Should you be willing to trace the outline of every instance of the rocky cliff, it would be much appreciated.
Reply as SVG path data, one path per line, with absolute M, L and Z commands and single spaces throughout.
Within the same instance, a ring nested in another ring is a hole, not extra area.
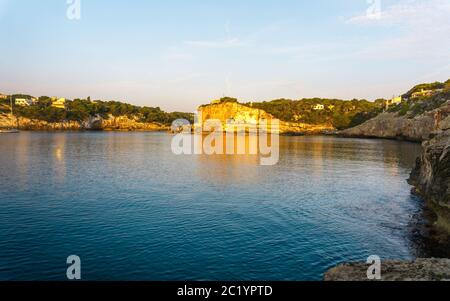
M 415 116 L 407 115 L 403 116 L 399 116 L 399 113 L 391 113 L 389 112 L 383 113 L 372 119 L 356 127 L 341 131 L 339 134 L 346 137 L 359 137 L 401 139 L 420 142 L 429 139 L 431 134 L 437 131 L 441 131 L 450 128 L 450 101 L 448 101 L 437 109 Z
M 433 210 L 437 217 L 436 226 L 445 230 L 450 234 L 450 129 L 449 129 L 438 134 L 432 139 L 423 143 L 423 151 L 421 157 L 418 158 L 416 166 L 410 176 L 409 183 L 415 187 L 415 192 L 422 196 L 427 201 L 427 205 Z
M 393 109 L 398 111 L 384 113 L 356 127 L 340 132 L 342 136 L 359 137 L 400 138 L 415 141 L 424 141 L 422 154 L 419 158 L 408 182 L 415 187 L 415 191 L 425 199 L 428 206 L 437 216 L 436 225 L 450 233 L 450 93 L 448 89 L 431 97 L 426 97 L 418 100 L 405 102 Z
M 397 112 L 389 112 L 383 113 L 357 127 L 342 131 L 340 135 L 348 137 L 370 137 L 404 139 L 412 141 L 423 142 L 423 151 L 417 162 L 409 180 L 410 184 L 414 186 L 414 191 L 426 201 L 425 209 L 432 212 L 425 224 L 432 223 L 433 230 L 426 234 L 426 240 L 440 246 L 447 246 L 450 230 L 450 103 L 448 91 L 432 98 L 426 98 L 415 103 L 404 103 L 399 106 Z M 413 262 L 390 261 L 382 264 L 383 280 L 389 281 L 400 280 L 450 280 L 450 259 L 419 259 Z M 325 280 L 332 281 L 360 281 L 367 280 L 367 265 L 354 263 L 341 265 L 326 273 Z M 420 108 L 426 108 L 423 112 Z
M 427 211 L 431 210 L 434 213 L 426 220 L 431 219 L 433 231 L 425 235 L 428 242 L 434 245 L 439 245 L 439 248 L 444 248 L 446 255 L 448 252 L 448 244 L 450 229 L 450 128 L 439 132 L 431 139 L 424 142 L 422 155 L 417 160 L 416 166 L 412 172 L 409 183 L 415 187 L 414 191 L 426 200 Z M 450 259 L 418 259 L 413 262 L 393 261 L 389 261 L 382 263 L 382 281 L 431 281 L 450 280 Z M 345 263 L 330 270 L 325 274 L 324 281 L 367 281 L 367 273 L 368 265 L 361 263 Z
M 233 126 L 237 124 L 249 124 L 254 125 L 259 129 L 262 121 L 269 123 L 276 118 L 262 110 L 234 102 L 224 102 L 222 103 L 213 104 L 202 106 L 198 109 L 200 121 L 204 125 L 206 120 L 219 120 L 222 124 L 224 131 L 230 126 Z M 280 134 L 291 134 L 295 135 L 310 134 L 317 134 L 333 132 L 337 130 L 331 125 L 326 124 L 322 125 L 316 125 L 301 123 L 296 123 L 280 121 L 279 126 L 279 130 Z
M 11 121 L 11 116 L 7 114 L 0 115 L 0 128 L 7 128 L 12 126 L 22 130 L 40 130 L 44 131 L 73 130 L 101 130 L 134 131 L 168 131 L 170 127 L 156 123 L 144 123 L 132 118 L 125 116 L 115 117 L 111 115 L 106 119 L 99 117 L 91 117 L 85 120 L 79 122 L 75 121 L 56 122 L 52 123 L 40 120 L 36 120 L 19 117 L 14 117 Z

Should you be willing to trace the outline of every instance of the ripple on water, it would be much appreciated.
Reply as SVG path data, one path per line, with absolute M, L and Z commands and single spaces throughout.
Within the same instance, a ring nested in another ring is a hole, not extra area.
M 182 157 L 171 155 L 169 135 L 156 133 L 21 133 L 15 136 L 0 136 L 0 179 L 0 280 L 63 280 L 65 276 L 65 261 L 68 255 L 77 254 L 82 258 L 84 280 L 317 280 L 331 266 L 343 261 L 362 260 L 374 254 L 387 258 L 410 258 L 414 252 L 405 229 L 412 216 L 418 209 L 417 201 L 410 196 L 410 188 L 405 181 L 420 149 L 419 145 L 394 141 L 345 139 L 329 137 L 281 137 L 280 163 L 272 167 L 259 166 L 254 158 L 230 156 L 204 157 L 200 156 Z

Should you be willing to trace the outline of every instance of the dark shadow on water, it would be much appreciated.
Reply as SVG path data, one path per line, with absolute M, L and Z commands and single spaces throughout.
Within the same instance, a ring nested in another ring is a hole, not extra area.
M 410 236 L 410 240 L 412 243 L 412 247 L 415 257 L 420 258 L 450 258 L 450 235 L 438 229 L 433 226 L 436 220 L 436 215 L 419 196 L 414 196 L 421 205 L 416 213 L 412 217 L 410 224 L 408 226 L 408 232 Z

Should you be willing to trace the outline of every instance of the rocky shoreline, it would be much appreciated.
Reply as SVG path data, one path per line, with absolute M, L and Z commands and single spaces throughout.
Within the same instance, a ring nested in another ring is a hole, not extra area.
M 418 259 L 409 262 L 392 260 L 381 262 L 381 279 L 378 281 L 450 281 L 450 259 L 440 259 L 430 258 L 428 259 Z M 324 281 L 369 281 L 367 274 L 369 265 L 364 263 L 346 263 L 329 270 L 324 276 Z
M 415 187 L 413 192 L 425 199 L 426 205 L 430 207 L 436 215 L 436 220 L 434 224 L 436 227 L 450 233 L 450 129 L 440 133 L 430 140 L 423 143 L 423 152 L 421 156 L 417 161 L 416 166 L 412 172 L 409 183 Z
M 356 127 L 339 132 L 338 135 L 342 137 L 375 138 L 400 139 L 416 142 L 422 142 L 423 149 L 422 154 L 418 159 L 415 167 L 408 182 L 414 187 L 413 192 L 424 199 L 427 207 L 435 213 L 436 217 L 434 225 L 450 234 L 450 99 L 434 110 L 415 116 L 411 116 L 410 112 L 400 117 L 398 113 L 386 112 Z
M 406 140 L 416 142 L 422 142 L 428 140 L 433 134 L 445 131 L 450 128 L 450 100 L 440 107 L 432 111 L 426 112 L 417 116 L 405 115 L 400 117 L 398 113 L 387 112 L 383 113 L 372 119 L 356 127 L 340 131 L 337 135 L 344 137 L 367 138 L 382 138 Z
M 74 121 L 56 122 L 52 123 L 40 120 L 35 120 L 19 117 L 15 117 L 11 119 L 10 115 L 4 114 L 0 116 L 0 128 L 9 128 L 11 126 L 20 130 L 31 131 L 170 131 L 170 126 L 157 123 L 147 123 L 141 122 L 136 119 L 131 118 L 127 116 L 123 116 L 117 117 L 111 116 L 107 119 L 99 117 L 91 117 L 83 121 Z
M 447 257 L 450 243 L 450 101 L 447 101 L 444 105 L 437 109 L 412 118 L 407 116 L 400 116 L 394 113 L 384 113 L 369 121 L 357 127 L 340 132 L 340 136 L 351 137 L 403 139 L 422 143 L 423 150 L 408 181 L 413 187 L 413 193 L 419 195 L 424 201 L 424 209 L 428 214 L 423 213 L 422 220 L 427 214 L 427 221 L 421 220 L 415 231 L 417 236 L 426 243 L 436 246 L 440 249 L 447 249 L 442 255 Z M 398 261 L 387 261 L 382 263 L 382 281 L 435 281 L 450 280 L 450 259 L 429 259 L 418 259 L 412 262 Z M 345 263 L 328 271 L 324 276 L 324 281 L 368 281 L 367 270 L 369 265 L 362 263 Z
M 298 123 L 280 122 L 280 133 L 284 135 L 333 134 L 342 137 L 367 138 L 401 139 L 416 142 L 423 142 L 423 151 L 412 172 L 409 182 L 414 187 L 413 192 L 425 200 L 425 209 L 430 211 L 434 214 L 430 225 L 439 232 L 440 238 L 444 237 L 444 241 L 449 242 L 450 232 L 450 100 L 437 109 L 415 116 L 407 115 L 401 116 L 397 113 L 386 112 L 354 128 L 335 133 L 332 126 L 315 126 Z M 144 123 L 136 119 L 125 116 L 104 118 L 98 117 L 91 117 L 87 120 L 80 122 L 73 121 L 69 122 L 49 123 L 41 120 L 32 120 L 24 118 L 14 118 L 13 122 L 8 114 L 0 115 L 0 127 L 9 127 L 12 123 L 17 128 L 22 130 L 61 131 L 74 130 L 133 131 L 170 131 L 170 126 L 154 123 Z M 393 261 L 387 261 L 383 263 L 383 281 L 403 280 L 450 280 L 450 259 L 419 259 L 413 262 Z M 209 105 L 202 108 L 205 118 L 213 117 L 220 120 L 225 120 L 231 113 L 239 120 L 251 120 L 262 117 L 269 120 L 273 117 L 262 111 L 234 104 Z M 367 271 L 368 265 L 361 263 L 347 263 L 332 269 L 326 273 L 324 279 L 328 281 L 344 280 L 359 281 L 367 280 Z

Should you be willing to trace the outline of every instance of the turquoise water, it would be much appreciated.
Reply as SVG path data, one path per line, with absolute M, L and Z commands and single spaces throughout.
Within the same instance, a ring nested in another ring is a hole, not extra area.
M 412 258 L 414 251 L 407 229 L 411 216 L 419 210 L 420 201 L 411 196 L 406 180 L 420 150 L 420 145 L 404 142 L 377 140 L 342 139 L 331 137 L 281 137 L 280 163 L 274 166 L 260 166 L 258 158 L 251 156 L 174 156 L 170 150 L 171 136 L 164 133 L 23 133 L 0 136 L 0 280 L 64 280 L 66 276 L 66 257 L 74 254 L 80 256 L 83 280 L 319 280 L 328 268 L 344 261 L 365 261 L 369 255 L 378 255 L 384 258 Z

